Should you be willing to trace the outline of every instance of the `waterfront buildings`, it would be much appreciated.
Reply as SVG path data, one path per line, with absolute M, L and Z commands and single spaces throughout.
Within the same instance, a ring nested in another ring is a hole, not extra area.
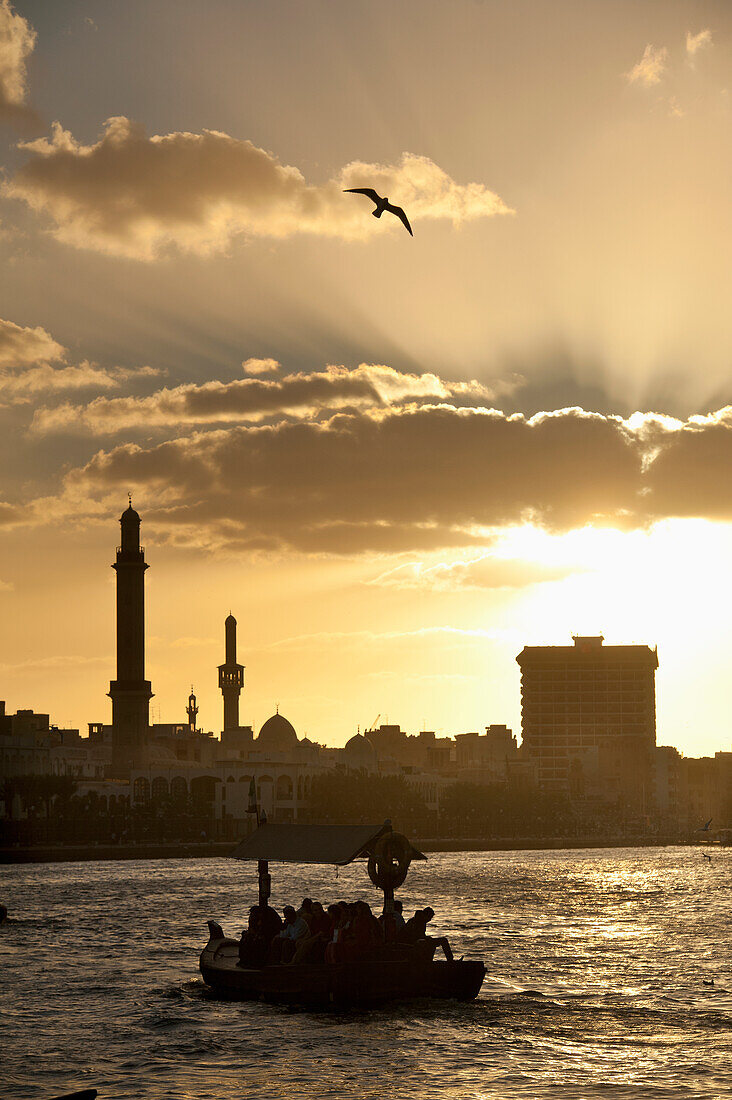
M 298 821 L 308 809 L 313 779 L 327 771 L 403 776 L 435 815 L 446 788 L 456 783 L 534 787 L 569 801 L 579 823 L 625 822 L 629 827 L 689 833 L 711 817 L 718 826 L 732 826 L 732 753 L 717 753 L 714 758 L 687 759 L 671 746 L 656 747 L 655 692 L 656 650 L 642 645 L 607 646 L 601 637 L 573 637 L 571 646 L 525 647 L 516 659 L 521 669 L 522 744 L 507 726 L 496 724 L 450 737 L 424 730 L 411 736 L 397 724 L 380 724 L 353 735 L 343 748 L 329 748 L 299 736 L 291 722 L 277 711 L 258 730 L 240 725 L 239 706 L 245 667 L 237 659 L 237 623 L 230 611 L 223 624 L 224 662 L 217 667 L 223 706 L 221 735 L 199 728 L 197 699 L 191 689 L 184 721 L 150 724 L 148 709 L 153 687 L 145 677 L 144 549 L 140 543 L 140 517 L 130 504 L 120 517 L 121 537 L 116 557 L 117 678 L 110 683 L 112 722 L 90 722 L 88 737 L 52 726 L 48 715 L 22 709 L 11 715 L 0 701 L 0 779 L 30 775 L 73 776 L 81 793 L 93 793 L 104 806 L 122 798 L 135 805 L 196 797 L 233 836 L 247 827 L 250 784 L 253 778 L 260 808 L 274 821 Z

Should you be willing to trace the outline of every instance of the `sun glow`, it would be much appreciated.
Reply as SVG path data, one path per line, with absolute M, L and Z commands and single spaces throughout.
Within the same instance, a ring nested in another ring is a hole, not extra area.
M 588 528 L 557 536 L 529 527 L 511 530 L 501 537 L 493 553 L 567 570 L 565 578 L 525 589 L 511 607 L 512 631 L 527 644 L 567 644 L 571 634 L 602 634 L 609 644 L 646 644 L 658 647 L 660 664 L 657 681 L 658 743 L 676 743 L 688 753 L 712 752 L 726 746 L 729 736 L 726 724 L 720 728 L 720 709 L 727 674 L 725 656 L 732 641 L 732 595 L 719 581 L 732 557 L 732 526 L 699 520 L 668 520 L 644 531 L 622 532 L 617 530 Z M 680 724 L 688 733 L 688 745 L 666 730 L 667 719 L 677 731 Z M 685 685 L 693 677 L 700 688 L 691 698 Z
M 515 558 L 567 571 L 566 578 L 527 591 L 522 603 L 543 643 L 556 636 L 558 623 L 578 633 L 604 633 L 610 641 L 668 644 L 671 639 L 701 632 L 708 638 L 716 633 L 727 636 L 730 631 L 720 605 L 727 597 L 719 588 L 719 577 L 732 553 L 732 527 L 699 520 L 669 520 L 643 531 L 624 532 L 613 529 L 586 528 L 558 536 L 530 527 L 515 528 L 501 536 L 493 554 L 500 558 Z

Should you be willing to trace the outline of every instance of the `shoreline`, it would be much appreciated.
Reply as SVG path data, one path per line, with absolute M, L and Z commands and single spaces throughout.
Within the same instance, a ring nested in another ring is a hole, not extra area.
M 46 846 L 27 848 L 0 848 L 0 865 L 35 863 L 74 862 L 144 859 L 227 857 L 236 845 L 235 841 L 213 841 L 173 844 Z M 625 836 L 621 837 L 582 836 L 578 837 L 504 838 L 416 838 L 414 845 L 426 853 L 458 852 L 570 850 L 639 847 L 698 846 L 701 841 L 671 837 Z

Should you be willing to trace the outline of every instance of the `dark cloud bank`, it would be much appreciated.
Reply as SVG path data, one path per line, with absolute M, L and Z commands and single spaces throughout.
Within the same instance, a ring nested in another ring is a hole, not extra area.
M 487 529 L 529 521 L 557 532 L 587 525 L 633 528 L 672 516 L 698 516 L 732 520 L 732 490 L 727 472 L 732 454 L 732 409 L 681 422 L 639 413 L 629 421 L 571 409 L 527 418 L 498 411 L 431 404 L 336 414 L 325 421 L 283 421 L 275 425 L 234 427 L 200 433 L 146 447 L 128 443 L 97 454 L 87 465 L 67 475 L 62 496 L 44 505 L 56 514 L 67 509 L 91 515 L 118 504 L 130 487 L 146 511 L 146 522 L 178 542 L 237 550 L 281 548 L 307 552 L 397 551 L 487 544 Z

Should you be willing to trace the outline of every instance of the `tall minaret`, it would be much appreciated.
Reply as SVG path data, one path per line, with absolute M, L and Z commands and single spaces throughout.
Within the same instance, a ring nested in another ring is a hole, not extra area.
M 237 623 L 231 612 L 225 621 L 225 663 L 219 666 L 219 685 L 224 699 L 224 718 L 223 731 L 239 730 L 239 698 L 244 678 L 244 667 L 236 662 L 236 633 Z
M 112 700 L 112 714 L 113 776 L 129 777 L 130 769 L 146 767 L 149 732 L 149 702 L 152 696 L 151 684 L 145 677 L 144 573 L 148 567 L 144 559 L 144 549 L 140 545 L 140 517 L 133 507 L 130 499 L 129 507 L 121 515 L 121 545 L 117 548 L 116 561 L 112 567 L 116 570 L 117 646 L 117 679 L 110 682 L 109 696 Z

